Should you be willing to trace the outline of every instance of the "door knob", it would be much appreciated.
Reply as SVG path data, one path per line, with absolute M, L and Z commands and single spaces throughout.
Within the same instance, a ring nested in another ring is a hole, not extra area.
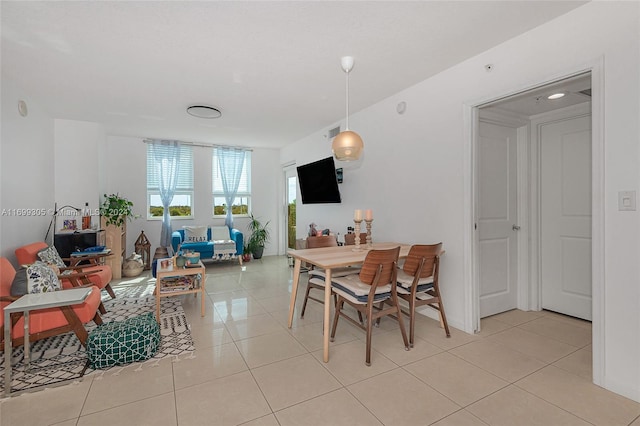
M 520 226 L 514 224 L 513 226 L 512 224 L 512 230 L 516 231 L 520 230 Z

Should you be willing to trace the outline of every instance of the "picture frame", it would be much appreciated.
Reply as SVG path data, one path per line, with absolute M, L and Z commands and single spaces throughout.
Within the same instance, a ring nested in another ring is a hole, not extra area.
M 75 219 L 68 219 L 63 221 L 63 230 L 77 230 L 77 223 Z

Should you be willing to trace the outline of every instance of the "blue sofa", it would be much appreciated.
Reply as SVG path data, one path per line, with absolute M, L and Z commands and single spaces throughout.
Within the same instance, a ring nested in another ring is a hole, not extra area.
M 238 229 L 229 229 L 230 239 L 235 242 L 235 253 L 229 253 L 228 246 L 226 250 L 221 250 L 217 253 L 216 253 L 214 241 L 211 241 L 211 229 L 210 226 L 207 230 L 207 241 L 199 242 L 185 242 L 185 230 L 181 229 L 177 230 L 172 233 L 172 246 L 175 253 L 180 249 L 185 250 L 191 250 L 200 253 L 200 258 L 203 260 L 211 259 L 216 260 L 226 260 L 237 256 L 241 265 L 244 246 L 243 241 L 243 235 Z M 223 251 L 225 253 L 219 253 Z M 227 255 L 232 254 L 232 256 Z

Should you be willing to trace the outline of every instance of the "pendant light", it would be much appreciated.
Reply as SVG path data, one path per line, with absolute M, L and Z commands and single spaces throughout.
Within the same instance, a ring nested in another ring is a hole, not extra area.
M 354 58 L 349 56 L 341 57 L 341 65 L 343 70 L 346 74 L 346 123 L 345 130 L 336 135 L 332 144 L 332 150 L 336 159 L 340 161 L 350 161 L 357 160 L 360 156 L 364 146 L 362 139 L 356 132 L 349 130 L 349 74 L 354 65 Z

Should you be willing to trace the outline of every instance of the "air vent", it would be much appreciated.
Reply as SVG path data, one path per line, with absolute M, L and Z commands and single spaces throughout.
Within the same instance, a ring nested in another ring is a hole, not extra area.
M 580 93 L 587 96 L 591 97 L 592 96 L 591 93 L 591 88 L 587 89 L 586 89 L 579 92 Z
M 328 138 L 331 139 L 332 139 L 340 133 L 340 126 L 337 127 L 329 130 L 328 134 Z

